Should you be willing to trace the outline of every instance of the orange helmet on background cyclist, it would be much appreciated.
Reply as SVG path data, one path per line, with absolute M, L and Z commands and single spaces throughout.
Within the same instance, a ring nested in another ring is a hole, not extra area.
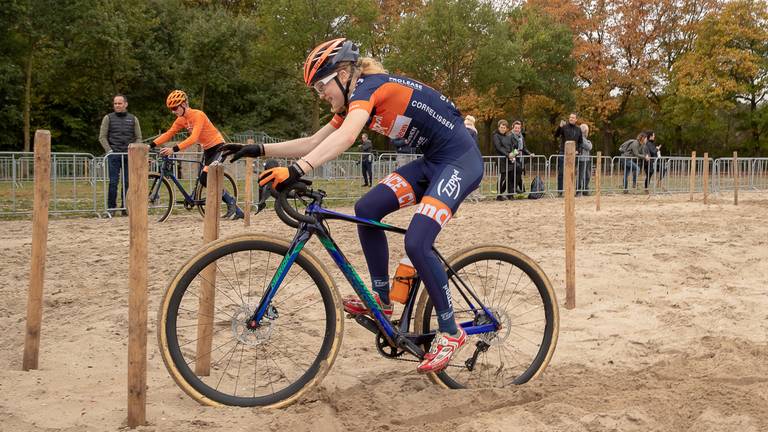
M 167 107 L 172 110 L 176 108 L 181 105 L 188 100 L 187 96 L 185 92 L 181 90 L 174 90 L 167 96 L 166 103 Z

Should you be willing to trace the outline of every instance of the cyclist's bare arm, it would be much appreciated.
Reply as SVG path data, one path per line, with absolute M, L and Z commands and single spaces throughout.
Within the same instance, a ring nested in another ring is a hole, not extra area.
M 319 145 L 319 144 L 336 130 L 332 125 L 327 124 L 311 136 L 277 143 L 264 144 L 265 156 L 272 157 L 301 157 L 307 154 Z
M 359 109 L 355 109 L 348 114 L 339 128 L 335 129 L 329 124 L 324 127 L 321 131 L 327 128 L 331 128 L 331 133 L 324 138 L 322 142 L 304 156 L 300 162 L 301 167 L 307 172 L 313 168 L 317 168 L 327 161 L 334 159 L 353 145 L 357 137 L 368 121 L 369 115 L 365 110 Z M 306 163 L 301 163 L 304 161 L 309 162 L 310 166 Z

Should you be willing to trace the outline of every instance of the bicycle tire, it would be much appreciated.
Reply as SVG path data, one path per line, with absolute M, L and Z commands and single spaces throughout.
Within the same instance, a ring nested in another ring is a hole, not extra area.
M 194 198 L 198 203 L 198 210 L 201 216 L 205 216 L 206 187 L 199 183 L 198 183 L 194 194 Z M 225 172 L 223 181 L 225 186 L 224 189 L 230 193 L 235 199 L 237 202 L 238 192 L 236 181 L 231 176 L 231 175 Z M 219 204 L 220 210 L 220 215 L 224 216 L 227 211 L 226 205 L 222 203 Z
M 344 323 L 340 295 L 331 277 L 321 262 L 307 250 L 301 250 L 272 301 L 274 309 L 272 318 L 265 317 L 262 328 L 253 331 L 245 329 L 244 322 L 259 302 L 258 290 L 266 287 L 290 244 L 264 235 L 246 234 L 215 241 L 204 247 L 182 266 L 169 285 L 162 299 L 158 313 L 158 343 L 163 360 L 171 376 L 184 392 L 202 404 L 214 406 L 242 406 L 283 407 L 292 403 L 321 381 L 333 365 L 341 343 Z M 194 285 L 200 273 L 209 265 L 213 265 L 217 276 L 212 334 L 214 338 L 209 355 L 212 361 L 219 345 L 224 352 L 223 340 L 236 345 L 212 364 L 209 376 L 198 376 L 192 368 L 196 360 L 195 346 L 186 333 L 196 336 L 195 315 L 188 310 L 198 304 L 199 298 L 195 299 Z M 292 366 L 301 366 L 302 359 L 307 360 L 305 369 L 294 374 L 285 371 Z M 285 334 L 298 335 L 297 340 L 285 342 Z M 252 278 L 261 277 L 258 284 L 252 286 Z M 239 361 L 236 375 L 234 364 L 230 370 L 233 360 Z M 224 268 L 234 270 L 228 279 Z M 309 345 L 317 345 L 316 353 L 310 349 Z M 246 383 L 248 376 L 252 376 L 252 382 Z M 296 309 L 289 309 L 294 302 Z M 238 271 L 238 259 L 242 265 Z
M 557 301 L 551 282 L 538 264 L 520 252 L 504 246 L 489 245 L 468 248 L 451 257 L 448 262 L 452 269 L 473 289 L 484 304 L 491 309 L 501 322 L 502 328 L 495 332 L 468 336 L 464 349 L 455 355 L 448 367 L 441 372 L 428 374 L 432 381 L 445 387 L 454 389 L 465 388 L 500 387 L 522 384 L 537 377 L 545 370 L 553 355 L 557 342 L 559 330 L 559 314 Z M 436 330 L 437 323 L 427 290 L 422 290 L 415 311 L 415 329 L 418 334 Z M 453 305 L 458 323 L 473 317 L 464 298 L 455 289 L 456 280 L 450 279 Z M 488 350 L 479 354 L 474 368 L 471 372 L 465 365 L 467 360 L 472 357 L 481 340 L 489 345 Z M 500 282 L 509 283 L 510 279 L 518 281 L 510 293 L 505 286 L 500 292 L 497 288 Z M 520 286 L 523 277 L 529 278 L 525 286 Z M 524 304 L 524 308 L 512 310 L 517 304 Z M 516 365 L 509 361 L 509 357 L 519 361 Z M 531 349 L 522 350 L 532 344 Z M 536 288 L 528 289 L 531 284 Z
M 174 191 L 169 181 L 158 173 L 149 173 L 148 188 L 148 215 L 152 218 L 156 218 L 157 222 L 164 222 L 171 214 L 175 200 L 175 196 Z

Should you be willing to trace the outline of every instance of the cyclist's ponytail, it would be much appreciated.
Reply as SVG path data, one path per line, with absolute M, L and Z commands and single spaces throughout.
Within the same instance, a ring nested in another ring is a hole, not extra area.
M 345 69 L 356 79 L 362 76 L 377 74 L 386 74 L 388 72 L 378 60 L 370 57 L 360 57 L 355 63 L 349 62 L 341 62 L 335 71 L 339 71 Z
M 388 73 L 387 71 L 379 61 L 373 58 L 367 57 L 362 57 L 356 62 L 355 67 L 361 71 L 361 76 L 376 74 L 384 74 Z

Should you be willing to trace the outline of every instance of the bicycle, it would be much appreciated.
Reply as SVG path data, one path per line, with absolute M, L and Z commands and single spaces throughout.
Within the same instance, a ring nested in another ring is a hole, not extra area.
M 341 345 L 344 323 L 340 293 L 325 266 L 304 246 L 315 234 L 371 313 L 347 316 L 374 334 L 378 353 L 388 359 L 419 362 L 433 339 L 438 324 L 427 292 L 416 275 L 399 320 L 388 320 L 371 293 L 332 238 L 327 220 L 337 220 L 401 234 L 407 232 L 402 228 L 336 212 L 322 207 L 325 192 L 308 188 L 306 182 L 276 195 L 275 211 L 282 221 L 298 230 L 291 242 L 259 234 L 245 234 L 218 240 L 202 248 L 182 266 L 165 291 L 158 313 L 158 341 L 164 363 L 175 382 L 192 398 L 206 405 L 281 407 L 289 405 L 323 379 L 333 364 Z M 468 334 L 467 344 L 444 370 L 428 375 L 433 382 L 449 388 L 500 387 L 524 383 L 541 374 L 554 354 L 559 328 L 558 306 L 551 283 L 540 267 L 527 256 L 505 246 L 486 245 L 464 249 L 447 260 L 433 247 L 448 271 L 456 319 Z M 287 202 L 289 197 L 307 206 L 303 215 Z M 209 296 L 201 287 L 217 286 Z M 202 343 L 204 334 L 210 334 L 210 344 Z
M 191 211 L 195 206 L 203 217 L 205 213 L 206 187 L 200 183 L 199 175 L 203 168 L 203 161 L 165 156 L 161 156 L 159 167 L 159 172 L 150 172 L 148 181 L 149 199 L 148 211 L 150 216 L 157 216 L 157 222 L 164 222 L 170 215 L 175 204 L 182 204 L 186 210 Z M 197 179 L 192 194 L 188 193 L 175 174 L 177 162 L 191 162 L 199 165 L 197 172 Z M 237 195 L 237 185 L 233 178 L 225 171 L 224 176 L 224 189 L 236 199 Z M 174 191 L 168 178 L 172 181 L 182 194 L 183 199 L 176 201 Z M 226 214 L 226 206 L 220 205 L 221 215 Z

